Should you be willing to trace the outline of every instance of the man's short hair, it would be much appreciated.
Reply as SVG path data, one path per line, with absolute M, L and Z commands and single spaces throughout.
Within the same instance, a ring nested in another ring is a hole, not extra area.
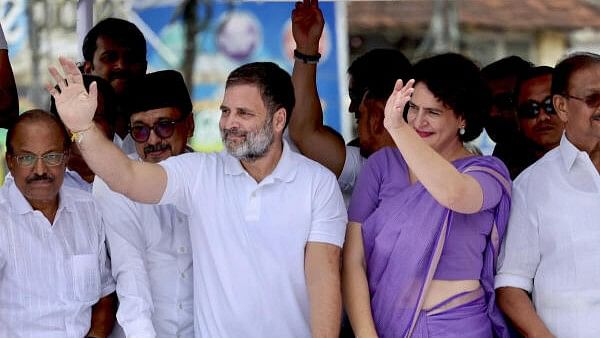
M 116 122 L 117 102 L 116 95 L 112 87 L 109 82 L 97 76 L 88 74 L 82 74 L 83 81 L 85 89 L 89 91 L 89 87 L 92 82 L 96 82 L 97 84 L 98 93 L 102 96 L 104 103 L 104 113 L 106 117 L 108 123 L 112 126 L 114 126 Z M 50 113 L 54 115 L 59 116 L 56 106 L 54 97 L 51 97 Z M 58 89 L 58 85 L 56 88 Z
M 525 72 L 530 68 L 534 66 L 532 63 L 517 56 L 512 55 L 501 59 L 497 61 L 491 63 L 484 67 L 481 71 L 483 78 L 488 81 L 492 80 L 496 80 L 514 76 L 518 77 Z
M 537 67 L 532 67 L 528 69 L 524 72 L 517 78 L 517 82 L 515 87 L 514 98 L 514 103 L 518 102 L 518 98 L 520 94 L 521 87 L 523 83 L 531 79 L 553 74 L 554 68 L 547 66 L 535 66 Z
M 573 74 L 577 71 L 592 65 L 600 64 L 600 55 L 589 52 L 577 52 L 568 55 L 560 61 L 555 66 L 552 78 L 551 93 L 554 95 L 562 95 L 567 94 L 570 80 Z
M 136 113 L 160 108 L 173 107 L 177 109 L 180 113 L 182 118 L 186 117 L 192 112 L 193 106 L 187 87 L 182 76 L 178 71 L 172 70 L 164 70 L 146 74 L 141 78 L 132 84 L 131 90 L 122 106 L 129 116 Z
M 465 134 L 460 136 L 461 141 L 466 142 L 473 140 L 480 135 L 491 106 L 491 91 L 482 77 L 479 68 L 469 59 L 459 54 L 451 53 L 445 53 L 421 60 L 414 67 L 415 81 L 424 83 L 432 94 L 444 104 L 453 110 L 457 116 L 462 116 L 466 122 Z
M 279 108 L 284 108 L 286 112 L 286 127 L 290 120 L 291 114 L 295 104 L 294 90 L 290 75 L 284 70 L 274 63 L 270 62 L 255 62 L 243 65 L 232 71 L 229 75 L 226 82 L 226 88 L 237 85 L 256 85 L 259 89 L 262 99 L 270 114 L 274 114 Z
M 100 37 L 106 37 L 116 42 L 120 45 L 125 46 L 136 52 L 135 59 L 146 60 L 146 41 L 141 31 L 132 23 L 126 20 L 115 18 L 106 18 L 95 25 L 86 35 L 83 42 L 82 51 L 85 61 L 92 62 L 94 54 L 97 48 L 97 39 Z
M 405 82 L 409 80 L 412 76 L 412 67 L 410 62 L 403 53 L 395 49 L 373 49 L 360 56 L 354 60 L 348 69 L 348 74 L 352 76 L 353 83 L 357 92 L 363 93 L 367 91 L 370 98 L 379 99 L 387 99 L 391 94 L 397 80 L 401 79 Z
M 63 136 L 63 150 L 68 150 L 71 144 L 71 140 L 66 128 L 58 116 L 40 109 L 33 109 L 20 114 L 8 130 L 6 138 L 6 154 L 14 154 L 13 142 L 15 137 L 15 131 L 20 124 L 42 121 L 53 123 L 58 126 Z

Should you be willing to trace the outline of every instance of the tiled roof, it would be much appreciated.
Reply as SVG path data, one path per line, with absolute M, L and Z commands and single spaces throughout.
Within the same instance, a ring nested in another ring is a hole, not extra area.
M 596 6 L 585 0 L 456 0 L 460 25 L 464 27 L 510 30 L 539 30 L 543 29 L 572 30 L 588 27 L 595 28 L 600 28 L 600 7 Z M 351 30 L 362 29 L 419 28 L 426 28 L 429 24 L 431 17 L 433 0 L 397 0 L 395 1 L 356 1 L 348 2 L 348 23 Z

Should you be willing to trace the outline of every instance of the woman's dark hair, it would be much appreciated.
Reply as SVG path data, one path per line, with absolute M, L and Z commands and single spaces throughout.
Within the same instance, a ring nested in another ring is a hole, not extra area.
M 466 122 L 464 135 L 459 135 L 460 140 L 464 142 L 472 141 L 480 135 L 491 106 L 491 91 L 481 75 L 479 68 L 469 59 L 464 56 L 453 53 L 446 53 L 427 58 L 420 61 L 413 68 L 416 83 L 423 82 L 432 93 L 438 99 L 447 107 L 453 110 L 456 115 L 464 118 Z

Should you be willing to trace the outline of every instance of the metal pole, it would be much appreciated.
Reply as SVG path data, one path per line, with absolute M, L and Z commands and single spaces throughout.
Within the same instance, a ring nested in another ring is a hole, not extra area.
M 78 39 L 78 53 L 81 61 L 83 60 L 82 47 L 84 38 L 88 31 L 92 28 L 93 24 L 93 6 L 94 0 L 78 0 L 77 5 L 77 15 L 76 28 Z

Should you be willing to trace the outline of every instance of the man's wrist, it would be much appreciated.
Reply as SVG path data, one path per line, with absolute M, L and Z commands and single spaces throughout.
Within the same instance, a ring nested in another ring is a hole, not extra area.
M 76 143 L 79 145 L 82 141 L 85 133 L 92 129 L 95 125 L 94 122 L 91 122 L 89 126 L 82 129 L 78 131 L 72 131 L 71 134 L 71 141 Z
M 321 54 L 317 52 L 313 54 L 306 54 L 295 48 L 294 53 L 294 58 L 297 60 L 302 62 L 306 64 L 317 64 L 321 58 Z

